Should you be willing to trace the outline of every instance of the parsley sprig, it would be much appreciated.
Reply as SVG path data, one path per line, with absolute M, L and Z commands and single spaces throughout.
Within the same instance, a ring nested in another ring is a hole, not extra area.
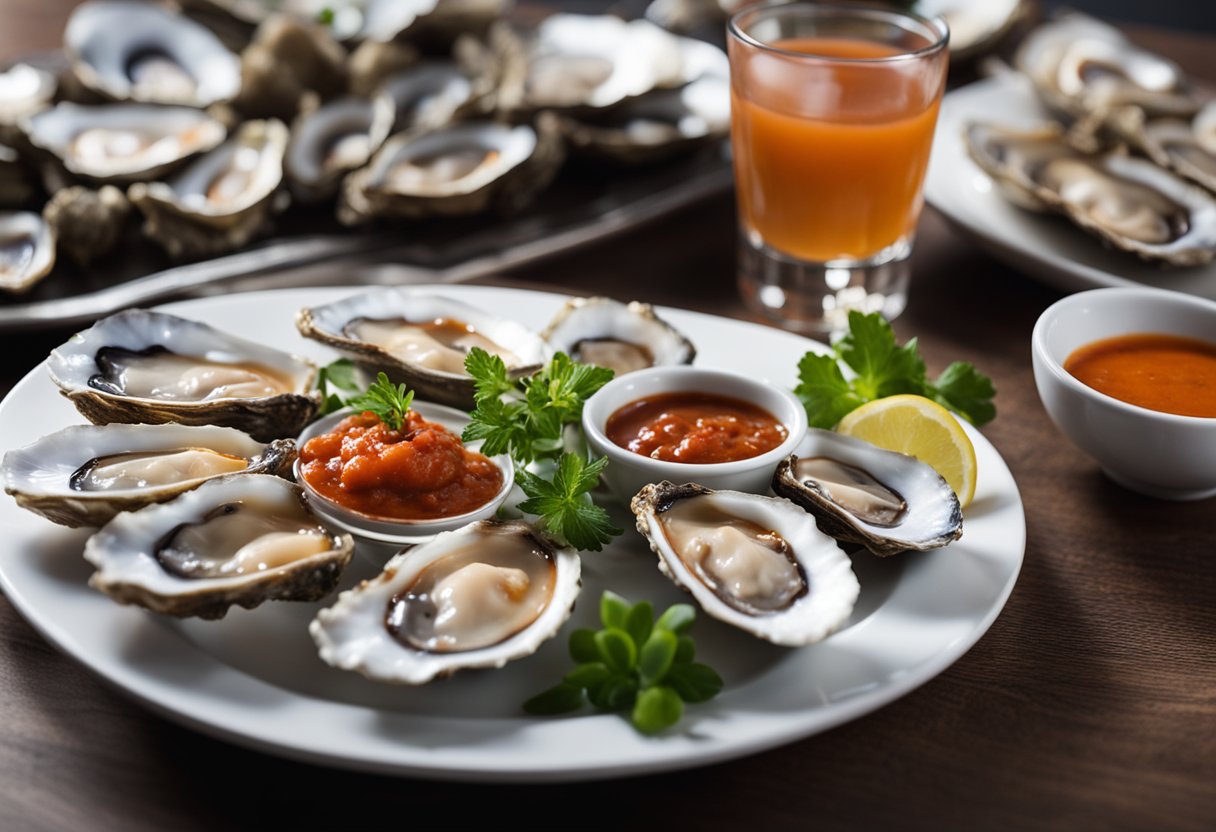
M 686 703 L 700 703 L 715 697 L 724 686 L 721 677 L 710 666 L 695 662 L 695 642 L 687 633 L 695 619 L 695 609 L 686 603 L 670 606 L 656 621 L 652 605 L 645 600 L 634 604 L 607 590 L 600 601 L 601 630 L 579 629 L 570 634 L 569 651 L 577 665 L 560 683 L 524 702 L 523 710 L 536 715 L 554 715 L 575 711 L 587 702 L 604 711 L 628 711 L 632 725 L 643 734 L 656 734 L 680 721 Z
M 334 361 L 319 370 L 316 385 L 323 397 L 322 405 L 319 409 L 318 416 L 324 416 L 342 409 L 347 403 L 341 392 L 355 392 L 360 390 L 355 364 L 349 359 L 342 358 Z
M 958 413 L 976 425 L 983 425 L 995 417 L 994 388 L 991 380 L 966 362 L 953 362 L 934 380 L 928 379 L 925 363 L 918 350 L 915 337 L 900 347 L 889 323 L 878 313 L 864 314 L 853 310 L 849 314 L 849 331 L 833 345 L 831 354 L 806 353 L 799 363 L 799 383 L 793 392 L 803 400 L 811 427 L 832 428 L 848 413 L 869 401 L 894 395 L 910 393 L 927 397 Z M 841 362 L 857 374 L 850 380 L 846 379 L 841 368 Z
M 489 456 L 508 453 L 516 466 L 516 481 L 528 498 L 517 506 L 521 511 L 539 516 L 537 525 L 582 550 L 598 551 L 622 530 L 612 524 L 605 510 L 592 501 L 590 491 L 597 485 L 607 460 L 588 462 L 583 453 L 567 450 L 566 428 L 579 422 L 585 401 L 614 376 L 610 369 L 576 362 L 560 352 L 545 367 L 530 377 L 511 379 L 501 358 L 474 347 L 466 357 L 465 368 L 475 383 L 475 408 L 461 438 L 467 442 L 482 440 L 481 452 Z M 551 478 L 538 472 L 552 470 Z
M 414 392 L 408 389 L 405 384 L 393 385 L 384 372 L 379 372 L 375 382 L 363 394 L 347 399 L 346 404 L 358 412 L 370 411 L 393 430 L 401 430 L 414 397 Z

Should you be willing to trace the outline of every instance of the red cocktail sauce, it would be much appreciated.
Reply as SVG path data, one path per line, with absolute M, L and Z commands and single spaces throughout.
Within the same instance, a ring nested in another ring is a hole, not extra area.
M 1165 334 L 1144 333 L 1121 336 L 1099 340 L 1078 348 L 1065 360 L 1064 369 L 1090 388 L 1129 403 L 1153 410 L 1185 416 L 1216 417 L 1216 343 Z
M 664 461 L 700 464 L 730 462 L 758 456 L 779 446 L 788 436 L 788 430 L 766 410 L 741 399 L 704 392 L 674 392 L 645 397 L 626 404 L 609 416 L 605 428 L 606 435 L 612 443 L 641 455 Z
M 346 508 L 382 520 L 419 520 L 452 517 L 470 512 L 490 501 L 502 487 L 504 477 L 500 469 L 484 455 L 463 448 L 460 438 L 441 425 L 427 421 L 411 410 L 401 431 L 394 431 L 370 412 L 347 417 L 331 431 L 307 441 L 299 453 L 301 476 L 321 495 Z

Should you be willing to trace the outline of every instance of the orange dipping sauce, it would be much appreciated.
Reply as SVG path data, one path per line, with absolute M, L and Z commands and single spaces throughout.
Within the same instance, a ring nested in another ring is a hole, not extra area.
M 299 452 L 301 477 L 322 496 L 346 508 L 381 520 L 426 520 L 458 516 L 472 511 L 492 500 L 504 484 L 503 472 L 484 455 L 464 448 L 459 437 L 441 425 L 427 421 L 411 410 L 401 431 L 394 431 L 370 412 L 347 417 L 330 432 L 310 439 Z
M 1202 340 L 1165 334 L 1145 333 L 1120 336 L 1096 341 L 1079 348 L 1068 357 L 1064 364 L 1065 370 L 1091 388 L 1125 402 L 1153 410 L 1179 415 L 1216 418 L 1216 344 Z
M 752 458 L 778 447 L 788 437 L 788 430 L 766 410 L 741 399 L 703 392 L 675 392 L 641 398 L 625 405 L 609 416 L 604 432 L 614 444 L 638 454 L 665 461 L 698 464 L 720 463 Z

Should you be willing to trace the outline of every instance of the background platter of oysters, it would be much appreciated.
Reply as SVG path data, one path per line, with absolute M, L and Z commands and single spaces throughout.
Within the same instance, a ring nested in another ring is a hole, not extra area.
M 1171 60 L 1136 47 L 1113 27 L 1076 13 L 1040 26 L 1023 41 L 1014 58 L 1015 69 L 1031 84 L 1041 104 L 1055 120 L 1031 126 L 972 120 L 964 129 L 965 150 L 1012 202 L 1028 210 L 1058 213 L 1115 248 L 1163 266 L 1188 267 L 1210 263 L 1216 255 L 1216 96 L 1201 89 Z
M 713 45 L 666 32 L 653 24 L 607 16 L 554 15 L 525 30 L 506 23 L 509 0 L 289 0 L 183 0 L 181 6 L 138 0 L 88 0 L 73 13 L 64 34 L 65 67 L 58 73 L 22 63 L 0 73 L 0 294 L 25 293 L 67 259 L 88 265 L 113 256 L 120 242 L 138 234 L 174 260 L 194 260 L 233 251 L 269 234 L 286 212 L 336 227 L 373 225 L 393 233 L 419 223 L 450 223 L 463 216 L 510 216 L 525 207 L 567 167 L 644 165 L 685 154 L 723 138 L 729 126 L 726 54 Z

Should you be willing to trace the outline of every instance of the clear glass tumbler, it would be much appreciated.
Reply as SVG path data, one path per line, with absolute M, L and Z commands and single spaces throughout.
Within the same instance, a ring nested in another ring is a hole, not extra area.
M 948 29 L 943 21 L 875 7 L 791 4 L 748 8 L 733 16 L 728 25 L 732 99 L 732 143 L 740 225 L 738 276 L 741 294 L 752 309 L 780 325 L 803 332 L 825 332 L 844 327 L 848 310 L 879 311 L 891 319 L 904 310 L 908 285 L 908 261 L 923 200 L 923 184 L 947 70 Z

